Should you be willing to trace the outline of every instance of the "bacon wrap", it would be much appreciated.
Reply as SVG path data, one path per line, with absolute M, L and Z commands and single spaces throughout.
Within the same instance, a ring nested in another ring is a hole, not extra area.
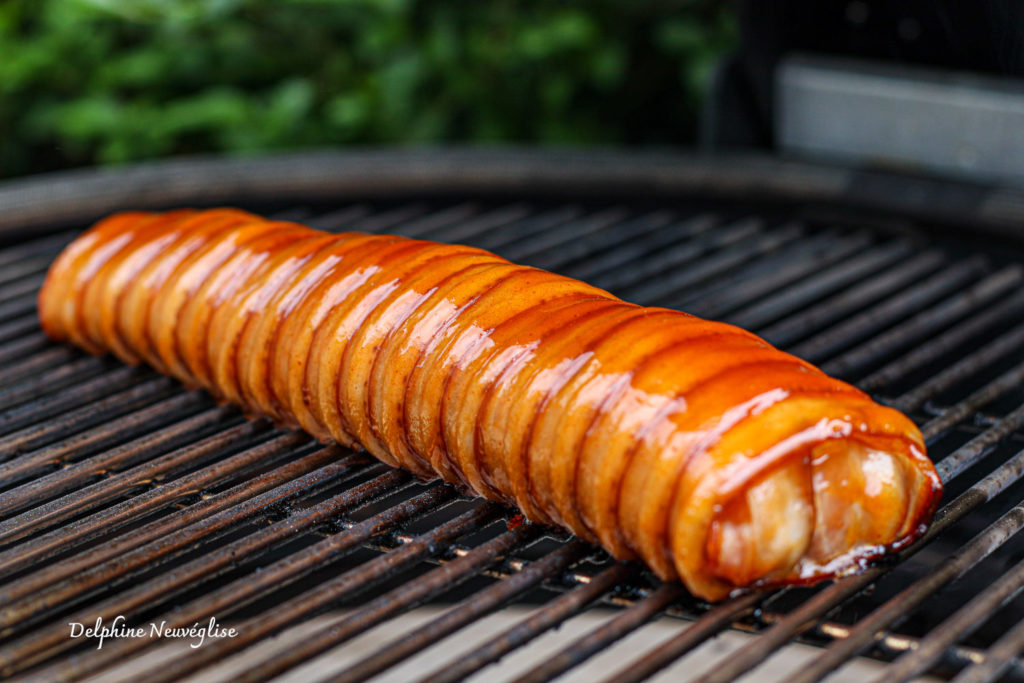
M 717 601 L 739 587 L 810 582 L 845 572 L 922 534 L 942 492 L 919 431 L 907 417 L 743 330 L 671 310 L 633 305 L 582 282 L 505 260 L 484 250 L 381 235 L 330 234 L 232 209 L 118 214 L 102 221 L 71 243 L 53 264 L 39 296 L 39 316 L 46 334 L 96 353 L 112 352 L 128 363 L 144 362 L 245 411 L 347 446 L 362 447 L 384 462 L 428 479 L 438 477 L 487 498 L 516 506 L 536 523 L 560 526 L 622 558 L 640 558 L 664 580 L 680 578 L 695 596 Z

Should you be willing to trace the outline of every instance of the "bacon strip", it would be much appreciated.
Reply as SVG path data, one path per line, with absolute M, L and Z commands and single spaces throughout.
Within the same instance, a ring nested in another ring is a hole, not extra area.
M 907 417 L 741 329 L 666 309 L 638 307 L 579 281 L 509 262 L 487 251 L 389 236 L 325 233 L 231 209 L 119 214 L 103 220 L 69 245 L 53 264 L 39 296 L 39 316 L 46 334 L 96 353 L 112 352 L 128 363 L 144 363 L 280 424 L 305 429 L 319 439 L 364 448 L 381 460 L 426 478 L 440 477 L 489 499 L 515 505 L 535 522 L 561 526 L 623 558 L 640 558 L 663 579 L 681 578 L 695 596 L 717 601 L 738 587 L 810 582 L 848 571 L 919 536 L 935 510 L 942 488 L 917 428 Z

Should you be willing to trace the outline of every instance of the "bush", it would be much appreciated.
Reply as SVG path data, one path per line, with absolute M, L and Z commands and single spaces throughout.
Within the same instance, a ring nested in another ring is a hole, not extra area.
M 0 175 L 13 175 L 73 165 L 123 162 L 175 154 L 211 151 L 244 154 L 263 150 L 331 144 L 405 144 L 448 141 L 554 143 L 677 143 L 692 140 L 696 109 L 711 64 L 734 40 L 733 20 L 719 0 L 691 0 L 678 5 L 621 0 L 552 2 L 543 0 L 178 0 L 12 0 L 0 5 Z

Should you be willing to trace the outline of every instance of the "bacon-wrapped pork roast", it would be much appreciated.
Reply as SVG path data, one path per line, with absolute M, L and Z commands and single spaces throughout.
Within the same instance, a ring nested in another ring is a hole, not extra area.
M 917 428 L 907 417 L 741 329 L 671 310 L 633 305 L 585 283 L 508 261 L 484 250 L 381 235 L 331 234 L 230 209 L 118 214 L 102 221 L 70 244 L 52 265 L 39 297 L 39 317 L 47 334 L 96 353 L 112 352 L 129 364 L 143 362 L 247 411 L 351 447 L 361 446 L 381 460 L 426 478 L 440 477 L 491 500 L 515 505 L 533 522 L 563 527 L 622 558 L 640 558 L 663 579 L 681 578 L 694 595 L 716 601 L 739 587 L 809 582 L 839 574 L 920 535 L 935 509 L 942 488 Z

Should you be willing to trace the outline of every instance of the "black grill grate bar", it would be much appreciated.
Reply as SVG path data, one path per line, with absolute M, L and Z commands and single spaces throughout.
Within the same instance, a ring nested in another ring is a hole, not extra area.
M 574 540 L 557 550 L 527 565 L 504 580 L 495 583 L 475 593 L 472 598 L 452 608 L 423 626 L 378 648 L 377 652 L 358 662 L 336 677 L 335 681 L 349 683 L 364 681 L 410 657 L 467 625 L 492 612 L 521 594 L 560 574 L 570 565 L 592 552 L 592 548 L 581 541 Z
M 0 515 L 6 515 L 27 505 L 37 504 L 71 488 L 83 485 L 97 477 L 135 465 L 156 454 L 202 437 L 213 428 L 231 424 L 238 411 L 229 407 L 216 407 L 196 414 L 194 409 L 209 401 L 201 394 L 191 392 L 177 395 L 130 415 L 132 425 L 141 425 L 141 429 L 126 429 L 121 419 L 106 423 L 57 445 L 40 449 L 0 466 L 0 481 L 7 483 L 35 475 L 33 480 L 5 493 L 0 502 Z M 68 462 L 69 457 L 76 457 L 99 447 L 109 448 L 84 460 Z M 184 417 L 174 423 L 160 427 L 161 422 Z M 46 470 L 59 467 L 57 471 L 47 474 Z
M 923 275 L 942 281 L 945 277 L 942 272 L 934 272 L 947 262 L 939 252 L 926 252 L 859 281 L 844 284 L 845 288 L 823 300 L 801 309 L 783 319 L 763 328 L 760 334 L 773 343 L 780 346 L 791 346 L 814 330 L 841 321 L 894 292 L 912 286 Z
M 860 313 L 850 316 L 832 328 L 828 334 L 818 335 L 811 341 L 806 341 L 792 347 L 792 352 L 813 362 L 817 362 L 859 341 L 874 335 L 891 324 L 957 290 L 983 271 L 985 264 L 982 258 L 973 258 L 951 264 L 928 279 L 898 293 Z M 774 340 L 768 336 L 769 342 Z
M 404 222 L 398 227 L 401 233 L 411 237 L 423 237 L 432 233 L 441 232 L 445 228 L 454 224 L 462 224 L 467 219 L 477 214 L 479 209 L 475 203 L 464 203 L 434 211 L 429 211 L 412 220 Z
M 568 244 L 583 238 L 591 238 L 620 224 L 629 219 L 631 215 L 630 211 L 622 207 L 613 207 L 586 215 L 572 221 L 554 227 L 541 233 L 536 233 L 531 239 L 509 242 L 497 247 L 498 253 L 511 261 L 532 264 L 536 261 L 546 259 L 551 251 L 563 248 Z
M 21 337 L 0 347 L 0 366 L 4 366 L 6 370 L 0 370 L 0 385 L 8 386 L 14 382 L 30 378 L 48 369 L 79 357 L 79 352 L 64 346 L 54 347 L 47 338 L 40 334 L 35 334 L 30 337 Z M 34 353 L 30 359 L 24 357 Z
M 70 230 L 33 240 L 20 243 L 0 249 L 0 266 L 6 266 L 19 263 L 37 256 L 44 255 L 52 257 L 80 232 L 76 230 Z
M 16 340 L 38 330 L 39 323 L 35 315 L 26 315 L 12 320 L 9 322 L 0 325 L 0 343 Z
M 883 387 L 959 348 L 966 342 L 983 331 L 1008 320 L 1019 319 L 1024 307 L 1024 291 L 1017 291 L 994 305 L 984 309 L 953 327 L 914 351 L 883 366 L 857 382 L 858 386 L 867 391 L 873 391 Z M 1024 336 L 1024 326 L 1017 328 Z
M 784 250 L 773 259 L 767 259 L 741 272 L 731 274 L 732 278 L 721 281 L 715 281 L 704 287 L 687 290 L 686 296 L 676 300 L 676 305 L 682 310 L 707 318 L 721 318 L 737 308 L 771 295 L 778 290 L 812 275 L 817 275 L 864 249 L 870 239 L 867 235 L 859 234 L 843 237 L 828 232 L 814 238 L 810 238 L 805 242 L 799 242 L 791 249 Z
M 604 273 L 606 276 L 624 272 L 624 269 L 636 269 L 640 261 L 665 249 L 669 249 L 685 242 L 691 242 L 698 238 L 707 239 L 706 235 L 714 228 L 719 227 L 719 218 L 711 214 L 702 214 L 692 217 L 687 217 L 672 221 L 662 229 L 648 234 L 642 241 L 628 240 L 611 249 L 567 262 L 564 267 L 566 274 L 596 284 L 598 278 Z M 722 226 L 714 232 L 720 237 L 732 229 L 728 226 Z M 739 226 L 746 231 L 754 231 L 754 225 Z
M 257 476 L 249 482 L 237 485 L 220 493 L 205 496 L 201 501 L 124 534 L 85 555 L 78 555 L 48 564 L 45 568 L 24 576 L 4 588 L 0 593 L 6 602 L 22 598 L 86 569 L 98 566 L 104 561 L 135 549 L 146 543 L 180 530 L 207 515 L 223 511 L 253 495 L 262 493 L 299 475 L 307 474 L 322 463 L 326 454 L 350 465 L 364 461 L 356 456 L 321 450 L 306 457 Z M 262 447 L 250 449 L 231 459 L 244 465 L 272 462 L 296 444 L 293 439 L 280 438 L 266 442 Z M 226 470 L 228 463 L 224 462 L 216 467 L 219 475 Z M 113 515 L 104 511 L 103 518 L 108 521 Z M 124 512 L 120 505 L 115 511 Z M 190 484 L 197 484 L 194 477 Z
M 105 396 L 155 379 L 154 373 L 137 367 L 121 366 L 111 368 L 101 376 L 85 378 L 82 382 L 64 391 L 46 395 L 37 400 L 19 405 L 5 412 L 0 421 L 0 434 L 8 434 L 17 430 L 35 426 L 55 415 L 85 405 Z
M 452 242 L 462 242 L 476 239 L 478 235 L 493 231 L 493 234 L 501 234 L 508 226 L 525 222 L 531 215 L 531 209 L 525 204 L 513 204 L 489 211 L 467 220 L 461 220 L 440 228 L 423 233 L 420 237 L 437 241 Z M 403 232 L 408 231 L 408 226 L 403 226 Z
M 945 651 L 959 640 L 971 634 L 989 617 L 1024 589 L 1024 562 L 1020 562 L 1000 577 L 999 581 L 986 588 L 952 616 L 929 632 L 918 644 L 917 649 L 896 660 L 886 671 L 883 680 L 901 682 L 923 673 L 932 665 L 940 659 Z
M 532 239 L 535 235 L 542 234 L 550 230 L 556 229 L 580 219 L 585 213 L 581 207 L 571 205 L 540 212 L 536 214 L 516 221 L 503 226 L 501 230 L 489 230 L 481 232 L 475 229 L 466 231 L 471 233 L 473 246 L 493 251 L 499 251 L 502 245 L 508 244 L 527 239 Z M 450 241 L 457 242 L 464 241 L 456 237 Z M 452 231 L 451 235 L 456 236 L 460 231 Z
M 564 270 L 573 263 L 589 259 L 591 255 L 616 248 L 620 245 L 629 242 L 646 243 L 650 240 L 657 240 L 661 232 L 672 225 L 674 217 L 672 213 L 667 211 L 657 211 L 635 217 L 625 216 L 626 220 L 610 223 L 604 229 L 593 233 L 584 240 L 573 238 L 570 232 L 563 228 L 562 232 L 568 233 L 555 248 L 538 251 L 526 256 L 531 265 L 551 270 Z
M 403 612 L 468 580 L 512 552 L 523 549 L 539 537 L 539 528 L 527 523 L 506 531 L 497 537 L 444 564 L 411 582 L 387 592 L 361 607 L 358 612 L 326 628 L 320 628 L 304 637 L 301 643 L 287 652 L 237 675 L 236 680 L 243 682 L 261 681 L 282 673 L 357 636 L 388 618 Z
M 358 458 L 338 458 L 331 448 L 322 448 L 255 479 L 261 492 L 250 496 L 239 503 L 126 552 L 113 562 L 85 570 L 72 578 L 58 582 L 42 593 L 31 593 L 0 609 L 0 629 L 10 635 L 13 627 L 28 621 L 35 622 L 55 608 L 75 604 L 80 597 L 99 586 L 119 582 L 127 575 L 153 561 L 161 562 L 173 554 L 216 535 L 233 525 L 241 523 L 266 510 L 302 493 L 305 488 L 340 479 L 351 473 Z M 5 661 L 2 653 L 16 651 L 18 659 L 35 653 L 65 622 L 60 621 L 47 629 L 40 630 L 9 645 L 10 650 L 0 647 L 0 661 Z M 224 497 L 237 497 L 237 491 L 228 491 Z M 26 591 L 19 589 L 11 593 L 21 594 Z M 248 490 L 248 483 L 241 485 Z
M 635 244 L 635 260 L 625 263 L 617 263 L 587 275 L 586 279 L 589 283 L 621 296 L 626 288 L 637 283 L 642 283 L 667 271 L 695 261 L 717 249 L 721 249 L 758 234 L 760 230 L 760 222 L 747 219 L 717 227 L 713 230 L 703 230 L 693 238 L 649 252 L 641 248 L 641 243 Z M 581 269 L 577 268 L 573 272 L 574 276 Z
M 35 309 L 30 305 L 35 303 L 36 294 L 43 285 L 44 273 L 40 273 L 6 283 L 0 287 L 0 316 L 5 318 L 30 313 Z
M 6 369 L 0 369 L 0 386 L 9 386 L 13 383 L 29 378 L 58 365 L 81 357 L 80 352 L 64 346 L 55 346 L 42 335 L 34 335 L 0 349 L 0 366 Z M 26 359 L 21 356 L 38 351 L 39 352 Z
M 711 255 L 707 255 L 691 267 L 684 269 L 675 269 L 647 282 L 628 288 L 621 293 L 624 298 L 648 305 L 669 305 L 686 289 L 724 275 L 736 268 L 758 257 L 774 252 L 798 239 L 804 233 L 800 225 L 791 225 L 756 238 L 744 243 L 724 249 Z
M 6 602 L 26 597 L 88 568 L 97 566 L 107 559 L 120 556 L 146 543 L 163 538 L 202 518 L 202 516 L 224 511 L 229 507 L 286 482 L 299 475 L 304 475 L 324 464 L 327 457 L 333 457 L 343 466 L 351 468 L 356 464 L 364 464 L 364 458 L 322 450 L 259 475 L 244 484 L 235 485 L 218 494 L 207 496 L 201 501 L 126 533 L 94 550 L 87 556 L 78 555 L 54 562 L 13 582 L 0 591 Z M 294 441 L 276 439 L 266 443 L 262 449 L 248 454 L 249 460 L 262 459 L 261 464 L 272 461 L 286 450 L 294 446 Z
M 952 427 L 968 417 L 979 408 L 1004 395 L 1018 386 L 1024 379 L 1024 362 L 996 378 L 973 392 L 969 396 L 943 411 L 937 416 L 922 427 L 922 432 L 928 441 L 933 441 Z M 900 403 L 902 399 L 897 399 L 892 403 Z
M 246 647 L 301 619 L 321 612 L 343 596 L 355 594 L 381 581 L 388 576 L 408 568 L 421 560 L 439 555 L 447 544 L 462 536 L 487 526 L 501 518 L 503 510 L 492 504 L 481 504 L 450 521 L 418 536 L 414 540 L 319 585 L 316 591 L 301 594 L 295 598 L 278 604 L 273 611 L 238 623 L 239 638 L 215 640 L 207 647 L 195 650 L 170 665 L 145 672 L 146 680 L 161 682 L 175 681 L 198 670 L 203 666 Z M 406 590 L 411 590 L 412 583 L 406 583 Z
M 60 365 L 35 377 L 22 380 L 0 389 L 0 412 L 17 405 L 64 388 L 69 384 L 89 379 L 99 373 L 113 369 L 115 366 L 108 358 L 82 357 Z
M 160 377 L 145 380 L 117 393 L 104 396 L 105 392 L 97 390 L 96 397 L 105 396 L 82 407 L 66 412 L 56 408 L 65 402 L 62 395 L 42 406 L 31 406 L 32 410 L 26 412 L 18 422 L 4 425 L 4 431 L 8 431 L 14 424 L 26 422 L 30 425 L 9 433 L 0 438 L 0 452 L 11 454 L 31 450 L 50 443 L 64 435 L 75 432 L 170 396 L 178 389 L 171 380 Z
M 985 367 L 1019 349 L 1024 340 L 1024 324 L 1022 324 L 951 365 L 930 378 L 913 390 L 894 402 L 895 406 L 903 410 L 913 410 L 924 404 L 928 399 L 940 392 L 973 375 Z
M 985 659 L 988 653 L 984 650 L 960 645 L 953 645 L 946 650 L 936 665 L 935 672 L 940 675 L 961 670 Z M 919 639 L 905 635 L 885 632 L 877 635 L 872 647 L 872 654 L 883 660 L 891 661 L 918 648 Z M 828 621 L 822 621 L 806 632 L 808 642 L 817 643 L 832 640 L 841 640 L 848 637 L 850 626 Z M 1024 663 L 1015 660 L 1013 669 L 1015 676 L 1012 680 L 1020 680 L 1024 675 Z M 778 614 L 761 614 L 760 621 L 771 623 L 778 620 Z M 746 625 L 740 622 L 738 630 L 751 630 L 742 628 Z
M 635 683 L 646 679 L 668 666 L 741 619 L 753 612 L 766 598 L 764 594 L 755 592 L 736 597 L 706 612 L 677 635 L 647 652 L 641 657 L 634 660 L 610 677 L 605 679 L 606 683 Z
M 636 602 L 606 622 L 575 641 L 552 657 L 515 679 L 515 683 L 542 683 L 553 679 L 641 627 L 666 609 L 674 602 L 686 594 L 678 584 L 664 583 L 643 599 Z
M 368 232 L 372 233 L 389 231 L 396 226 L 407 224 L 427 212 L 427 207 L 421 203 L 402 206 L 385 211 L 374 213 L 354 221 L 342 228 L 347 231 Z
M 941 478 L 945 482 L 957 476 L 974 464 L 993 446 L 1005 440 L 1014 432 L 1024 426 L 1024 405 L 1021 405 L 995 424 L 940 461 L 936 467 Z
M 1016 659 L 1024 649 L 1024 619 L 1010 629 L 1002 636 L 986 651 L 984 660 L 964 670 L 954 679 L 952 683 L 985 683 L 996 680 L 1011 667 L 1013 663 L 1020 661 Z
M 52 256 L 48 254 L 44 256 L 29 257 L 21 261 L 4 265 L 0 273 L 0 285 L 3 285 L 26 278 L 35 279 L 47 270 L 52 260 Z
M 635 575 L 636 569 L 628 565 L 617 564 L 600 572 L 587 583 L 574 588 L 548 603 L 529 617 L 479 646 L 470 653 L 429 673 L 421 679 L 420 683 L 455 683 L 466 678 L 510 652 L 527 643 L 581 611 L 623 582 Z
M 844 262 L 833 265 L 813 278 L 795 283 L 761 301 L 747 302 L 729 314 L 729 319 L 735 324 L 752 329 L 763 328 L 783 317 L 805 308 L 825 295 L 830 295 L 885 269 L 904 259 L 898 272 L 908 271 L 906 277 L 918 277 L 939 266 L 944 260 L 942 254 L 936 251 L 923 253 L 911 258 L 912 248 L 908 242 L 901 240 L 871 247 Z
M 28 533 L 65 520 L 140 487 L 149 485 L 157 478 L 184 466 L 200 464 L 242 444 L 250 449 L 174 482 L 156 487 L 71 525 L 63 527 L 32 540 L 31 547 L 20 547 L 0 552 L 0 576 L 68 547 L 79 541 L 126 523 L 135 515 L 167 504 L 188 493 L 200 490 L 218 477 L 227 475 L 262 458 L 263 454 L 253 448 L 255 439 L 268 429 L 265 421 L 243 423 L 161 456 L 128 471 L 113 475 L 101 481 L 25 512 L 0 523 L 0 538 L 7 540 L 19 539 Z
M 847 376 L 877 362 L 879 358 L 884 358 L 893 347 L 903 347 L 949 325 L 976 308 L 990 303 L 996 298 L 1016 290 L 1024 276 L 1024 269 L 1018 266 L 1010 266 L 990 276 L 959 293 L 947 298 L 885 332 L 877 335 L 837 358 L 823 364 L 821 369 L 830 374 Z
M 256 552 L 290 535 L 290 523 L 297 524 L 300 529 L 308 527 L 348 508 L 362 503 L 401 483 L 402 474 L 389 472 L 318 505 L 294 514 L 291 518 L 262 529 L 240 540 L 215 549 L 171 571 L 132 587 L 118 595 L 86 608 L 8 644 L 0 649 L 0 666 L 5 671 L 19 670 L 30 664 L 26 659 L 32 655 L 37 661 L 47 650 L 66 649 L 72 646 L 64 636 L 65 620 L 70 619 L 88 619 L 90 615 L 100 614 L 106 618 L 129 612 L 163 597 L 170 595 L 193 579 L 199 577 L 210 577 L 234 564 L 239 553 L 246 554 Z M 321 477 L 332 479 L 346 474 L 351 464 L 343 461 L 321 467 L 319 471 L 297 478 L 257 496 L 244 504 L 241 511 L 231 508 L 215 515 L 222 524 L 232 517 L 240 520 L 253 511 L 255 501 L 269 504 L 299 493 L 301 485 Z M 146 645 L 145 641 L 123 641 L 115 645 Z M 206 519 L 193 525 L 202 531 L 209 524 Z M 253 583 L 265 583 L 267 578 L 261 574 Z M 177 611 L 166 618 L 174 620 L 180 617 Z M 437 505 L 438 496 L 428 498 Z
M 34 285 L 28 288 L 0 301 L 0 319 L 8 319 L 24 315 L 29 314 L 35 311 L 36 303 L 36 293 L 37 286 Z M 26 285 L 22 285 L 16 289 L 22 289 Z
M 354 549 L 359 545 L 397 525 L 445 505 L 453 499 L 451 487 L 436 485 L 427 490 L 364 521 L 349 525 L 343 530 L 283 560 L 179 607 L 165 617 L 172 626 L 187 625 L 246 603 L 264 593 L 304 575 L 315 567 Z M 322 515 L 326 519 L 373 500 L 377 496 L 391 492 L 408 480 L 407 474 L 397 471 L 390 471 L 324 502 L 294 515 L 287 522 L 294 523 L 315 522 Z M 141 639 L 131 639 L 113 643 L 109 649 L 99 650 L 51 665 L 35 674 L 34 678 L 45 681 L 59 673 L 65 676 L 78 677 L 100 670 L 128 655 L 153 644 Z M 128 596 L 136 595 L 141 604 L 148 592 L 162 590 L 167 577 L 132 588 Z M 254 543 L 271 542 L 283 527 L 276 525 L 258 533 L 258 539 L 249 538 L 247 547 L 255 547 Z M 202 572 L 204 558 L 198 558 L 178 570 L 186 572 L 198 569 Z M 240 541 L 216 552 L 217 556 L 239 552 Z M 99 607 L 105 611 L 121 608 L 114 598 Z M 169 580 L 176 581 L 177 573 Z
M 348 225 L 369 215 L 373 210 L 369 205 L 362 203 L 352 205 L 326 213 L 310 217 L 305 221 L 307 225 L 321 230 L 341 232 L 345 230 Z

